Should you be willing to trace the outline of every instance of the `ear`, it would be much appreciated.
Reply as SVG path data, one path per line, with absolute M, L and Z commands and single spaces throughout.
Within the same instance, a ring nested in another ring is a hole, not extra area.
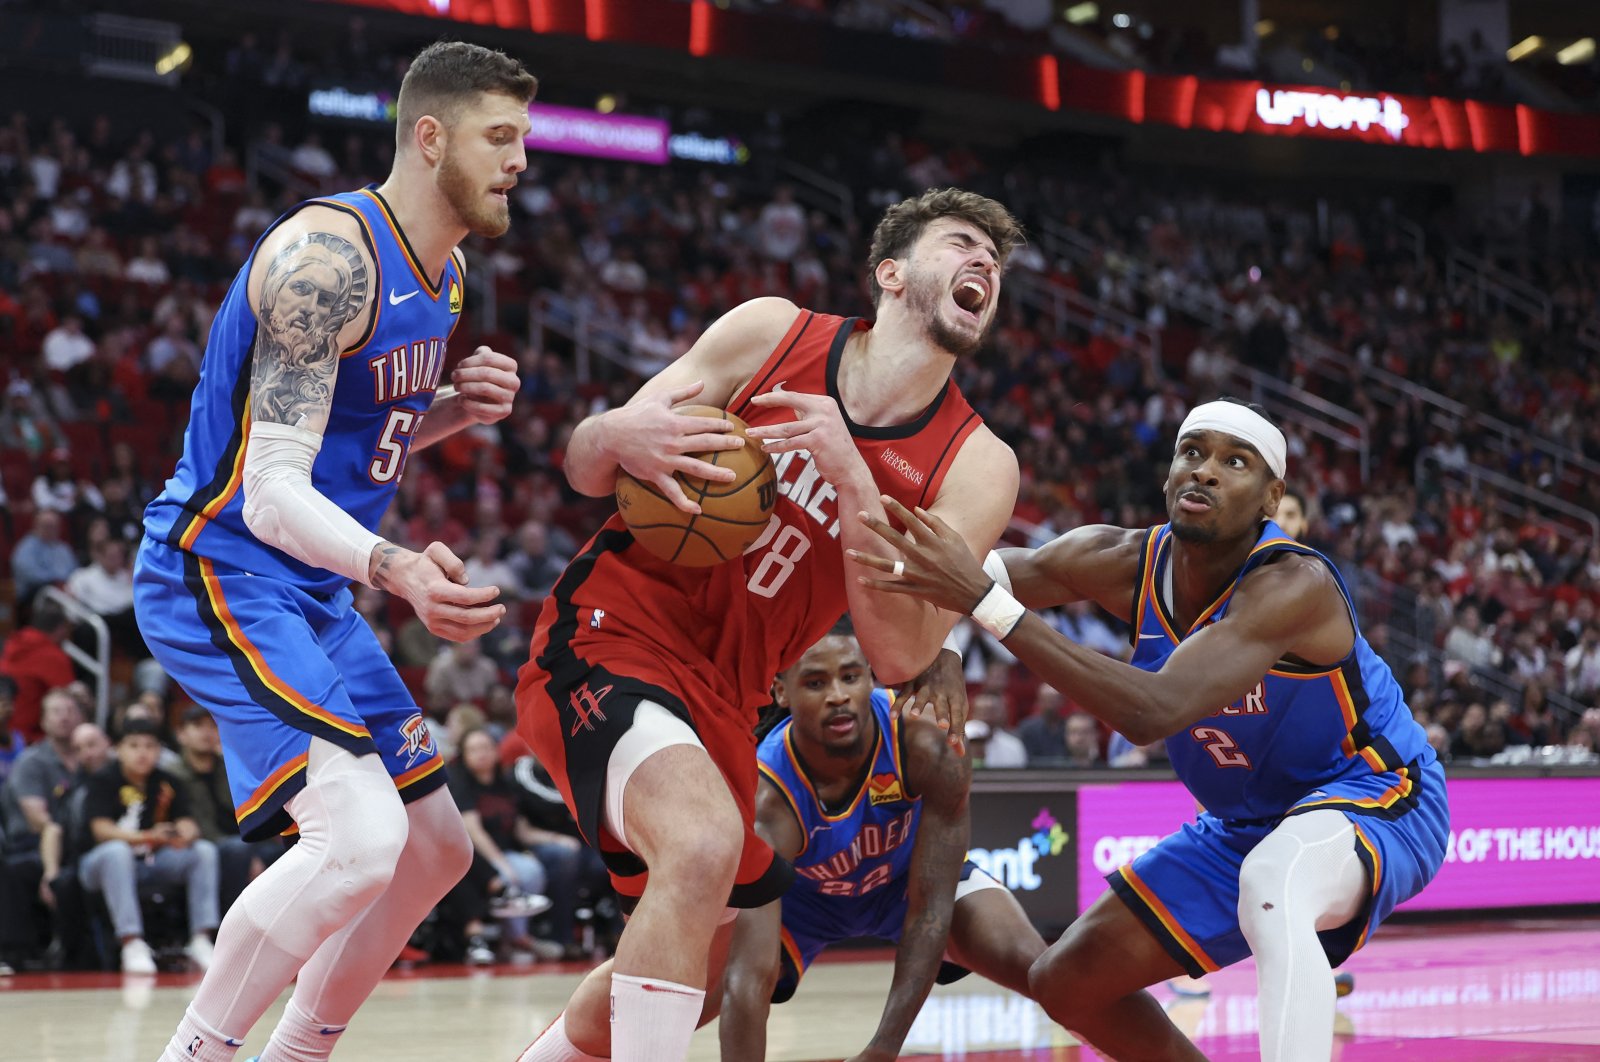
M 1286 489 L 1286 482 L 1281 479 L 1274 478 L 1268 487 L 1267 496 L 1262 507 L 1262 514 L 1269 519 L 1275 517 Z
M 772 688 L 772 693 L 775 703 L 781 708 L 786 711 L 791 710 L 784 683 L 781 677 L 774 681 Z
M 874 276 L 880 288 L 886 293 L 898 294 L 904 290 L 906 283 L 904 263 L 903 259 L 886 258 L 879 263 L 874 272 Z
M 413 130 L 413 142 L 424 159 L 431 165 L 439 161 L 447 145 L 448 133 L 443 124 L 433 115 L 424 115 L 417 120 Z

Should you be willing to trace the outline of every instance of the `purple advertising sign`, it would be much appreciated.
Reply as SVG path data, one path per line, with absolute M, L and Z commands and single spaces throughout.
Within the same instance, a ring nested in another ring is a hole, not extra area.
M 1401 906 L 1402 911 L 1600 903 L 1600 778 L 1510 779 L 1457 775 L 1449 781 L 1452 827 L 1446 861 L 1435 880 L 1423 892 Z M 1105 890 L 1104 875 L 1136 857 L 1195 815 L 1195 803 L 1179 783 L 1126 783 L 1082 786 L 1078 793 L 1078 852 L 1079 909 L 1085 909 Z
M 656 164 L 668 163 L 669 123 L 663 120 L 631 115 L 610 114 L 538 103 L 529 106 L 529 115 L 532 127 L 524 142 L 529 148 L 551 152 Z

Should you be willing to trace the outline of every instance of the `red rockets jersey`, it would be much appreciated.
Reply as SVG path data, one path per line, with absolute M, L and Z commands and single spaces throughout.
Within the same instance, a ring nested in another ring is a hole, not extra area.
M 620 516 L 614 514 L 571 563 L 544 604 L 520 685 L 601 665 L 619 674 L 633 675 L 677 692 L 704 731 L 708 710 L 748 733 L 758 710 L 768 702 L 771 679 L 825 634 L 848 608 L 838 493 L 820 475 L 808 451 L 775 455 L 779 500 L 766 530 L 741 558 L 708 568 L 686 568 L 660 560 L 636 544 Z M 958 451 L 981 422 L 953 382 L 948 382 L 933 403 L 911 423 L 873 428 L 844 419 L 880 490 L 909 506 L 931 506 Z M 750 399 L 781 384 L 786 390 L 838 397 L 837 374 L 847 340 L 870 323 L 802 310 L 778 346 L 729 404 L 729 410 L 753 426 L 793 421 L 792 409 L 752 405 Z

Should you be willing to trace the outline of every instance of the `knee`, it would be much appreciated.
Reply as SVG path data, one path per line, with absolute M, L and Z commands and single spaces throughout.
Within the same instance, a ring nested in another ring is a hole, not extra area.
M 1276 913 L 1282 915 L 1285 905 L 1285 876 L 1282 866 L 1275 860 L 1258 851 L 1247 857 L 1241 866 L 1238 895 L 1238 915 L 1242 929 L 1248 934 L 1252 925 Z
M 364 811 L 356 820 L 341 824 L 328 840 L 327 849 L 321 856 L 324 870 L 334 873 L 337 890 L 346 900 L 349 908 L 357 909 L 371 902 L 388 887 L 394 876 L 409 835 L 409 822 L 397 797 L 388 803 L 380 803 Z
M 104 868 L 120 867 L 132 867 L 135 861 L 134 853 L 130 844 L 123 840 L 115 839 L 100 843 L 94 850 L 95 863 Z
M 447 888 L 464 877 L 472 864 L 474 851 L 471 840 L 460 817 L 456 815 L 450 821 L 430 831 L 426 842 L 428 846 L 428 861 L 438 868 L 438 875 Z
M 1070 968 L 1064 963 L 1056 949 L 1049 949 L 1034 959 L 1027 970 L 1027 982 L 1030 996 L 1036 1001 L 1057 1000 L 1068 994 L 1066 980 L 1070 975 Z
M 739 810 L 726 790 L 722 789 L 677 807 L 661 806 L 652 814 L 628 821 L 629 839 L 656 877 L 658 873 L 674 878 L 680 871 L 708 893 L 731 885 L 736 877 L 745 840 L 745 828 Z
M 679 842 L 668 847 L 665 857 L 657 859 L 664 869 L 677 865 L 689 870 L 697 879 L 709 882 L 725 882 L 730 888 L 737 874 L 744 843 L 743 823 L 736 810 L 731 809 L 731 814 L 686 822 Z

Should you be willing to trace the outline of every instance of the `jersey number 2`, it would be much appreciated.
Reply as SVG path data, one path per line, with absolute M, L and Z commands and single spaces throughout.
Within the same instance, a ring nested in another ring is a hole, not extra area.
M 411 410 L 398 408 L 391 410 L 378 444 L 376 453 L 369 467 L 369 476 L 376 483 L 385 484 L 398 480 L 403 469 L 408 451 L 410 438 L 420 425 L 421 415 Z
M 1247 769 L 1251 767 L 1249 757 L 1239 749 L 1231 736 L 1224 731 L 1211 727 L 1196 727 L 1191 730 L 1191 736 L 1197 741 L 1204 743 L 1204 747 L 1219 767 L 1242 767 Z

